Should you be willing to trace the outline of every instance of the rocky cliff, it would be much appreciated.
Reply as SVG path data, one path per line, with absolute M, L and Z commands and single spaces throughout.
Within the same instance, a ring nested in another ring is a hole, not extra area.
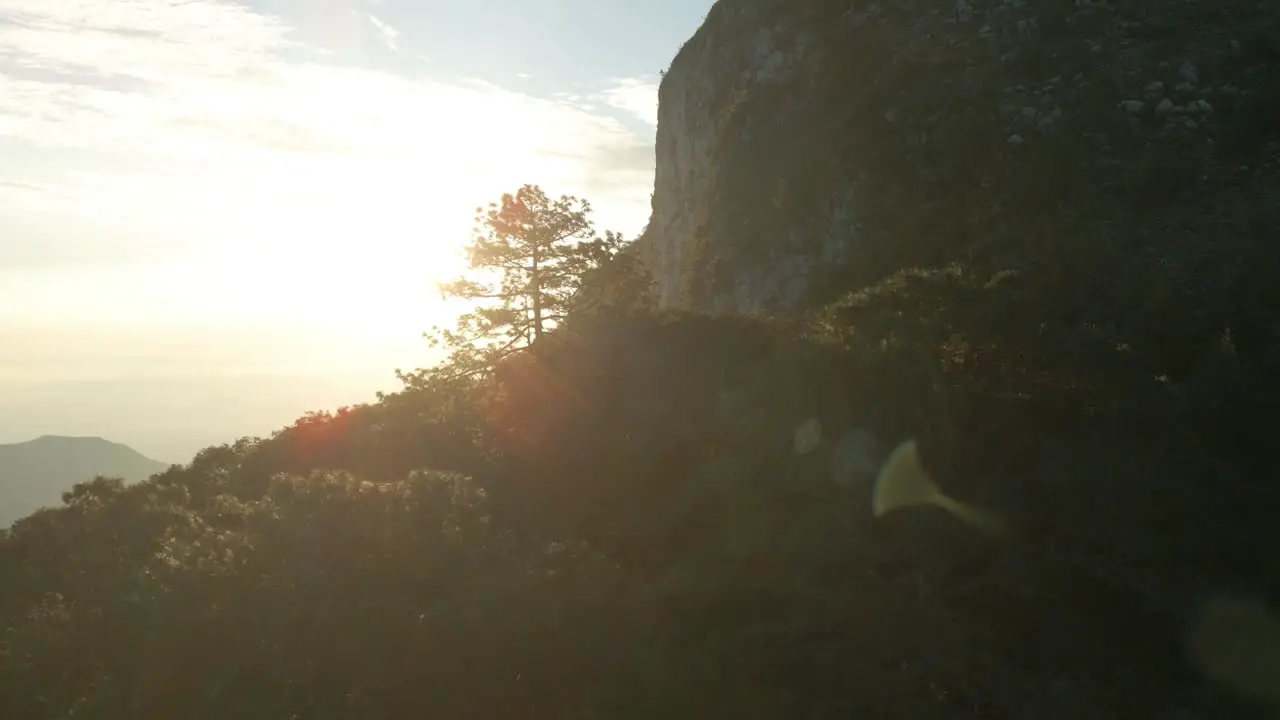
M 1009 510 L 1035 531 L 1002 547 L 987 568 L 970 575 L 949 558 L 936 565 L 966 576 L 963 599 L 941 598 L 939 617 L 961 618 L 967 633 L 989 617 L 1009 644 L 998 651 L 971 639 L 926 645 L 910 663 L 951 665 L 954 677 L 995 679 L 984 692 L 1011 717 L 1244 717 L 1238 711 L 1203 710 L 1170 642 L 1197 597 L 1229 587 L 1280 597 L 1275 574 L 1248 560 L 1276 536 L 1266 530 L 1278 507 L 1267 422 L 1280 402 L 1280 84 L 1280 3 L 1189 0 L 814 0 L 806 2 L 720 1 L 675 59 L 661 84 L 653 215 L 637 247 L 654 276 L 660 305 L 729 314 L 802 315 L 873 357 L 886 352 L 880 401 L 851 400 L 827 382 L 829 401 L 874 414 L 858 422 L 885 433 L 884 411 L 916 413 L 901 432 L 925 438 L 927 461 L 953 487 Z M 1112 653 L 1130 631 L 1135 660 L 1090 655 L 1079 642 L 1094 636 Z M 937 534 L 906 555 L 940 559 L 956 542 Z M 1119 697 L 1139 687 L 1156 688 L 1126 712 Z M 1165 663 L 1155 685 L 1127 673 Z M 1093 584 L 1089 600 L 1058 589 Z M 980 664 L 989 651 L 1005 657 L 1000 669 Z M 1028 659 L 1030 636 L 1044 662 Z M 870 375 L 864 364 L 847 376 Z
M 1276 181 L 1280 144 L 1280 5 L 1274 2 L 1221 2 L 1214 0 L 900 0 L 816 0 L 800 3 L 765 0 L 720 1 L 673 61 L 661 84 L 653 215 L 640 244 L 663 306 L 737 312 L 794 307 L 832 290 L 862 287 L 900 268 L 958 261 L 996 271 L 1040 272 L 1037 283 L 1094 301 L 1100 312 L 1158 304 L 1154 296 L 1194 298 L 1202 315 L 1230 315 L 1254 291 L 1238 291 L 1252 267 L 1277 261 L 1272 237 L 1280 214 Z

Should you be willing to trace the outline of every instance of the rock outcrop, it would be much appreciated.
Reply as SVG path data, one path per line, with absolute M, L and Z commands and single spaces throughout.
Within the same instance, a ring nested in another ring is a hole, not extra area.
M 1062 282 L 1106 305 L 1133 304 L 1154 291 L 1225 298 L 1251 265 L 1276 259 L 1274 245 L 1263 247 L 1280 217 L 1280 5 L 1274 2 L 1226 3 L 1203 0 L 985 0 L 905 0 L 901 2 L 740 0 L 719 2 L 676 57 L 661 83 L 653 216 L 640 244 L 663 306 L 735 312 L 796 307 L 823 290 L 858 288 L 900 268 L 960 261 L 1021 270 L 1075 268 Z M 1127 278 L 1123 292 L 1113 287 L 1118 276 Z
M 968 633 L 988 622 L 1000 640 L 925 643 L 904 662 L 934 675 L 987 684 L 980 694 L 1008 717 L 1234 717 L 1188 675 L 1178 634 L 1205 594 L 1243 587 L 1274 598 L 1276 581 L 1252 563 L 1277 507 L 1266 422 L 1280 405 L 1280 187 L 1280 2 L 1227 3 L 1204 0 L 898 0 L 743 1 L 719 2 L 667 71 L 661 86 L 653 215 L 637 246 L 654 276 L 659 305 L 728 314 L 802 315 L 877 358 L 887 379 L 917 360 L 920 373 L 877 382 L 878 402 L 842 396 L 864 424 L 885 438 L 920 437 L 948 484 L 1011 510 L 1029 529 L 976 565 L 942 558 L 956 542 L 933 527 L 912 537 L 911 556 L 946 578 L 964 576 L 962 591 L 939 590 L 939 617 L 957 618 Z M 889 433 L 884 409 L 917 414 Z M 845 374 L 860 379 L 872 374 L 862 363 Z

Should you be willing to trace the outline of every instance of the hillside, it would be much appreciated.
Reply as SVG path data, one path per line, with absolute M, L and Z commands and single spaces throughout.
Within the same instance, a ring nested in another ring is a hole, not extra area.
M 1141 431 L 1140 403 L 1169 401 L 1142 389 L 1112 394 L 1109 413 L 1099 416 L 1088 393 L 1043 386 L 1026 402 L 983 389 L 983 359 L 937 364 L 920 358 L 921 342 L 895 343 L 876 329 L 895 326 L 901 294 L 867 298 L 859 337 L 834 330 L 829 316 L 798 324 L 720 317 L 601 313 L 579 317 L 481 382 L 431 379 L 365 406 L 310 415 L 270 438 L 214 447 L 144 483 L 127 487 L 103 481 L 78 486 L 66 506 L 24 518 L 0 544 L 0 615 L 11 619 L 0 661 L 0 711 L 4 716 L 126 718 L 261 716 L 610 717 L 814 717 L 1008 718 L 1265 717 L 1254 703 L 1208 681 L 1186 662 L 1182 642 L 1197 605 L 1223 589 L 1264 589 L 1275 575 L 1251 560 L 1280 548 L 1267 526 L 1275 491 L 1242 478 L 1230 455 Z M 913 512 L 872 520 L 869 477 L 840 460 L 844 435 L 868 427 L 881 446 L 919 436 L 950 492 L 1013 517 L 1016 532 L 993 541 L 939 513 Z M 792 432 L 809 417 L 821 421 L 825 438 L 812 454 L 796 456 Z M 1194 431 L 1209 417 L 1185 407 L 1176 422 Z M 977 431 L 992 438 L 987 445 L 967 444 Z
M 126 446 L 94 437 L 43 436 L 30 441 L 12 444 L 0 444 L 0 527 L 6 527 L 16 520 L 42 507 L 57 506 L 62 503 L 62 495 L 75 484 L 99 476 L 119 477 L 128 482 L 140 481 L 168 468 L 167 464 L 146 457 Z
M 1277 283 L 1277 7 L 1171 1 L 962 3 L 718 2 L 662 81 L 653 222 L 631 252 L 566 255 L 602 292 L 567 292 L 554 328 L 500 357 L 464 347 L 440 367 L 401 374 L 403 389 L 364 405 L 310 414 L 267 438 L 235 439 L 134 486 L 101 479 L 76 486 L 62 507 L 33 513 L 0 538 L 0 718 L 189 718 L 262 717 L 619 718 L 1203 719 L 1275 717 L 1280 623 L 1260 608 L 1278 600 L 1279 504 L 1265 422 L 1280 403 L 1274 294 Z M 875 515 L 876 468 L 909 438 L 949 499 L 1005 521 L 986 534 L 934 506 Z M 505 196 L 495 225 L 542 231 L 546 218 Z M 484 310 L 459 325 L 458 333 L 528 315 Z M 657 308 L 629 268 L 638 255 L 653 273 Z

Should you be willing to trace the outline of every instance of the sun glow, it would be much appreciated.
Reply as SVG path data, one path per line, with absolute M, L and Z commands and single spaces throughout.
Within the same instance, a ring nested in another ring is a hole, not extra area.
M 416 335 L 432 325 L 450 321 L 448 308 L 440 299 L 435 283 L 457 276 L 467 268 L 463 250 L 472 232 L 467 208 L 476 203 L 416 185 L 424 195 L 420 200 L 408 196 L 413 184 L 396 178 L 355 185 L 350 175 L 338 170 L 327 173 L 331 186 L 294 197 L 248 200 L 240 207 L 248 209 L 223 229 L 235 250 L 225 254 L 215 249 L 207 253 L 205 268 L 234 279 L 235 301 L 225 309 L 241 315 L 251 314 L 301 326 L 345 326 L 353 330 Z M 323 182 L 325 178 L 314 175 L 302 182 Z
M 417 368 L 429 355 L 421 333 L 453 323 L 466 304 L 442 301 L 436 285 L 466 271 L 462 250 L 474 235 L 473 211 L 528 183 L 591 200 L 598 228 L 636 233 L 647 217 L 653 155 L 651 136 L 560 96 L 536 97 L 477 80 L 435 78 L 399 61 L 380 68 L 312 46 L 281 19 L 218 0 L 162 0 L 146 3 L 0 2 L 0 10 L 12 5 L 32 22 L 0 29 L 0 97 L 0 141 L 28 149 L 0 168 L 0 226 L 25 239 L 19 247 L 0 238 L 0 266 L 8 255 L 22 260 L 0 268 L 0 325 L 31 322 L 51 326 L 145 327 L 153 334 L 189 328 L 270 328 L 293 337 L 308 335 L 357 364 Z M 601 104 L 636 112 L 631 96 L 600 88 Z M 259 365 L 264 354 L 246 342 L 240 351 Z

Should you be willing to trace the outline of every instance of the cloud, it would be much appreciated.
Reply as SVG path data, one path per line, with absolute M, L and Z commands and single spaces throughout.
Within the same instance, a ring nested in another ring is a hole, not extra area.
M 0 27 L 0 51 L 18 66 L 63 71 L 83 70 L 103 76 L 131 77 L 158 82 L 174 81 L 197 75 L 208 77 L 232 77 L 250 70 L 274 53 L 293 44 L 288 27 L 277 20 L 233 4 L 206 0 L 113 0 L 109 3 L 97 3 L 86 0 L 48 0 L 37 4 L 22 0 L 0 0 L 0 16 L 6 20 Z
M 398 51 L 397 40 L 400 34 L 398 30 L 371 14 L 368 17 L 370 22 L 378 32 L 389 49 L 393 51 Z
M 32 199 L 39 200 L 51 196 L 58 196 L 59 192 L 55 188 L 41 184 L 23 181 L 0 179 L 0 206 L 7 202 L 19 202 Z
M 538 98 L 479 81 L 449 83 L 338 63 L 321 48 L 303 43 L 289 23 L 225 0 L 0 0 L 0 137 L 48 150 L 74 151 L 84 160 L 57 181 L 67 197 L 103 199 L 78 206 L 83 212 L 164 213 L 210 232 L 253 224 L 281 226 L 304 209 L 312 225 L 331 226 L 324 214 L 342 210 L 376 226 L 396 202 L 409 204 L 403 213 L 441 212 L 456 202 L 458 216 L 469 221 L 471 207 L 523 182 L 538 182 L 552 191 L 587 195 L 596 206 L 647 204 L 653 157 L 642 150 L 651 143 L 614 119 L 557 99 Z M 328 19 L 407 51 L 396 30 L 370 14 L 366 24 L 341 12 Z M 643 83 L 623 83 L 608 92 L 609 104 L 643 115 Z M 123 172 L 135 176 L 129 202 L 122 203 L 114 178 Z M 636 178 L 634 189 L 618 184 L 619 173 Z M 18 189 L 7 185 L 0 191 L 12 200 Z
M 607 104 L 631 114 L 648 124 L 657 127 L 658 84 L 645 78 L 615 79 L 615 85 L 601 94 L 601 100 Z
M 114 329 L 124 321 L 173 328 L 251 322 L 295 332 L 341 336 L 326 356 L 338 366 L 416 367 L 423 362 L 420 331 L 449 323 L 457 308 L 438 304 L 432 283 L 461 271 L 458 248 L 471 236 L 473 210 L 526 182 L 591 200 L 597 226 L 634 235 L 648 218 L 653 175 L 652 135 L 637 131 L 598 97 L 537 97 L 479 80 L 446 82 L 340 60 L 349 53 L 304 43 L 290 24 L 222 0 L 0 0 L 0 283 L 0 348 L 6 323 L 83 323 Z M 356 48 L 383 41 L 375 24 L 330 3 L 306 3 L 307 7 L 330 6 L 330 18 L 307 17 L 309 37 L 364 33 Z M 410 62 L 418 49 L 400 35 L 397 59 Z M 611 97 L 619 102 L 640 85 L 620 83 Z M 33 377 L 40 362 L 32 362 L 20 374 Z M 602 107 L 601 113 L 583 110 L 588 100 Z M 0 366 L 17 367 L 16 358 L 0 358 Z

